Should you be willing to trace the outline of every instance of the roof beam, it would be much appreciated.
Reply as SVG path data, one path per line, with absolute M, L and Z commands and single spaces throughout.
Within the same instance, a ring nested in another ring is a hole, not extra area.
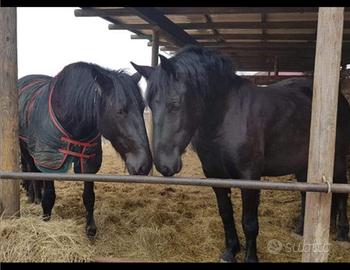
M 318 7 L 157 7 L 155 8 L 165 14 L 173 15 L 178 14 L 185 15 L 183 14 L 189 15 L 194 14 L 192 15 L 213 14 L 227 14 L 250 13 L 285 13 L 283 12 L 292 13 L 317 12 L 318 12 Z
M 96 15 L 112 23 L 114 24 L 112 25 L 122 25 L 119 21 L 113 18 L 109 17 L 110 16 L 106 14 L 104 9 L 97 9 L 90 7 L 81 7 L 81 11 L 92 12 L 94 12 L 99 15 Z M 125 26 L 124 24 L 123 29 L 128 30 L 146 39 L 151 40 L 151 39 L 149 36 L 145 35 L 141 32 L 140 33 L 137 29 L 133 29 L 129 28 L 126 24 Z M 74 10 L 75 16 L 77 16 L 77 12 L 75 12 L 80 10 Z
M 195 23 L 179 23 L 175 25 L 182 29 L 190 29 L 194 30 L 203 29 L 317 29 L 317 21 L 284 21 L 282 22 L 229 22 Z M 148 24 L 125 24 L 123 25 L 110 25 L 109 28 L 111 30 L 118 30 L 125 29 L 124 25 L 125 26 L 131 29 L 140 30 L 148 30 L 152 28 L 152 26 Z M 344 28 L 349 30 L 350 26 L 350 21 L 344 21 Z
M 166 15 L 175 15 L 177 14 L 184 15 L 223 14 L 261 13 L 297 13 L 314 12 L 318 12 L 318 7 L 184 7 L 156 7 L 157 10 Z M 121 8 L 109 8 L 104 10 L 104 16 L 131 16 L 135 14 L 132 11 Z M 87 17 L 102 16 L 94 10 L 86 10 L 78 9 L 74 11 L 76 17 Z
M 207 14 L 211 15 L 216 14 L 243 14 L 266 13 L 318 13 L 318 7 L 184 7 L 156 7 L 157 10 L 161 12 L 165 15 L 200 15 Z M 135 14 L 131 11 L 120 8 L 109 8 L 107 9 L 103 9 L 105 14 L 101 16 L 94 10 L 84 10 L 78 9 L 74 11 L 76 17 L 93 17 L 100 16 L 98 17 L 119 16 L 131 16 Z M 345 12 L 350 12 L 350 7 L 345 7 Z
M 226 43 L 220 42 L 202 42 L 198 43 L 198 44 L 208 48 L 208 47 L 213 48 L 237 48 L 242 47 L 249 48 L 247 47 L 264 48 L 315 48 L 317 43 L 313 42 L 224 42 Z M 161 46 L 171 47 L 169 43 L 161 42 L 160 45 Z M 148 42 L 148 46 L 152 46 L 152 42 Z M 344 45 L 349 44 L 348 42 L 344 42 Z
M 197 40 L 210 40 L 210 39 L 214 40 L 218 38 L 227 40 L 232 39 L 239 39 L 246 40 L 244 39 L 253 40 L 264 40 L 262 39 L 271 40 L 297 40 L 312 41 L 316 41 L 316 34 L 264 34 L 266 35 L 258 34 L 214 34 L 216 35 L 210 34 L 192 34 L 194 35 L 190 35 Z M 350 34 L 343 34 L 343 40 L 350 40 Z M 131 39 L 144 39 L 144 38 L 137 35 L 131 35 Z
M 133 15 L 133 13 L 124 9 L 119 9 L 121 8 L 115 9 L 117 8 L 114 8 L 110 9 L 78 9 L 74 10 L 74 15 L 77 17 L 99 17 L 103 18 L 111 16 L 129 16 Z M 103 12 L 103 14 L 99 13 L 98 10 L 104 11 Z
M 182 29 L 166 17 L 159 11 L 152 7 L 131 7 L 126 9 L 132 11 L 141 18 L 147 22 L 152 25 L 156 25 L 160 27 L 160 36 L 167 41 L 179 47 L 182 47 L 186 45 L 193 44 L 198 44 L 197 41 Z

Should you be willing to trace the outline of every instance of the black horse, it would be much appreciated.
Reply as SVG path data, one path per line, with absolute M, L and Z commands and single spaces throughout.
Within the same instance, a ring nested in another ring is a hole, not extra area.
M 152 165 L 152 158 L 147 137 L 143 115 L 145 104 L 137 84 L 141 77 L 139 74 L 129 75 L 123 70 L 115 71 L 103 68 L 95 64 L 80 62 L 67 65 L 55 78 L 43 75 L 31 75 L 21 78 L 18 83 L 19 88 L 20 142 L 22 158 L 26 163 L 23 167 L 23 171 L 40 172 L 67 172 L 74 162 L 74 173 L 97 173 L 100 168 L 102 160 L 101 134 L 110 141 L 113 146 L 123 159 L 130 174 L 148 175 Z M 90 236 L 96 235 L 96 228 L 93 216 L 95 198 L 93 182 L 84 182 L 83 200 L 87 213 L 86 233 Z M 49 220 L 55 200 L 55 194 L 54 181 L 45 181 L 42 202 L 44 220 Z M 32 181 L 33 188 L 37 203 L 41 200 L 40 182 Z
M 198 46 L 189 46 L 170 59 L 161 56 L 161 64 L 156 68 L 134 65 L 135 69 L 148 80 L 147 101 L 152 111 L 154 125 L 154 160 L 156 169 L 165 176 L 171 176 L 180 171 L 182 166 L 181 155 L 191 140 L 202 164 L 204 174 L 209 178 L 226 178 L 259 180 L 263 176 L 279 176 L 294 173 L 299 181 L 306 182 L 307 171 L 313 82 L 307 78 L 294 78 L 285 80 L 264 88 L 258 87 L 241 77 L 237 76 L 232 62 L 225 56 L 214 50 L 206 50 Z M 350 108 L 344 96 L 339 95 L 334 176 L 334 182 L 346 184 L 347 157 L 350 141 Z M 257 261 L 256 239 L 258 234 L 258 210 L 260 190 L 241 190 L 243 207 L 242 223 L 246 239 L 246 254 L 245 261 Z M 214 188 L 220 213 L 225 231 L 226 249 L 222 256 L 224 261 L 235 261 L 235 255 L 241 249 L 235 226 L 229 188 Z M 337 240 L 349 241 L 348 233 L 349 229 L 347 213 L 347 194 L 332 194 L 339 213 Z M 302 213 L 296 232 L 302 235 L 304 212 L 305 194 L 302 194 Z

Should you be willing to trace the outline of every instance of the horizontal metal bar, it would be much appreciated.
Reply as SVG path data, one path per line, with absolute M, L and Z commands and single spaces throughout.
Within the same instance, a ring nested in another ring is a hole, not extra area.
M 4 172 L 0 172 L 0 179 L 12 179 L 35 180 L 49 180 L 72 181 L 84 181 L 107 182 L 137 183 L 144 184 L 157 184 L 180 185 L 199 186 L 232 188 L 249 189 L 260 189 L 275 190 L 292 191 L 315 192 L 327 192 L 328 188 L 327 184 L 321 184 L 301 183 L 295 182 L 291 183 L 279 182 L 271 182 L 254 180 L 232 179 L 223 179 L 207 178 L 203 179 L 191 178 L 169 177 L 150 176 L 128 175 L 117 175 L 95 174 L 78 174 L 44 173 L 34 173 Z M 350 193 L 350 184 L 331 184 L 331 193 Z

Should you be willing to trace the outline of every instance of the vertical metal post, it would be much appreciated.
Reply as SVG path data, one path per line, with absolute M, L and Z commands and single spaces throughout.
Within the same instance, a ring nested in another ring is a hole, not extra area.
M 336 126 L 340 64 L 343 31 L 344 11 L 343 7 L 330 8 L 320 7 L 318 15 L 318 22 L 315 65 L 311 123 L 308 172 L 307 183 L 320 183 L 324 181 L 333 182 L 333 175 L 335 146 Z M 327 262 L 329 250 L 329 237 L 331 202 L 332 194 L 308 192 L 306 198 L 302 262 Z
M 1 127 L 1 171 L 6 171 L 19 172 L 19 159 L 18 106 L 17 83 L 18 79 L 17 58 L 17 12 L 16 8 L 0 7 L 0 93 L 1 105 L 0 109 Z M 9 218 L 14 216 L 19 217 L 20 203 L 20 187 L 19 180 L 5 180 L 1 179 L 1 209 L 4 218 Z

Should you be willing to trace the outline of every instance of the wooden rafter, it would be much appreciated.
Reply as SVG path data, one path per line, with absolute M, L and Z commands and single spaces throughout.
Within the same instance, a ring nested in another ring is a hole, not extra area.
M 179 47 L 182 47 L 186 45 L 193 44 L 197 44 L 197 41 L 182 29 L 166 17 L 159 11 L 152 7 L 134 7 L 126 9 L 131 10 L 138 16 L 152 25 L 156 25 L 160 27 L 161 31 L 160 32 L 160 36 L 164 39 L 173 44 Z

